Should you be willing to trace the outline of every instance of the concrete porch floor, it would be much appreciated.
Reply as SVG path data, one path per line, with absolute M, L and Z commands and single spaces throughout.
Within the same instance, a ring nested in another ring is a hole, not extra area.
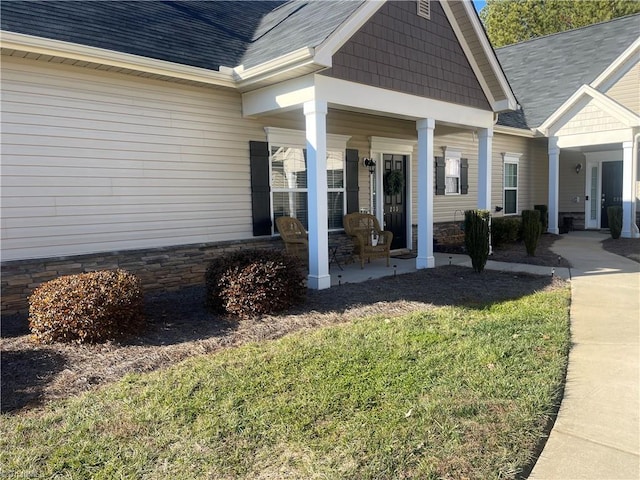
M 390 266 L 386 267 L 386 259 L 377 259 L 365 264 L 364 269 L 361 270 L 359 260 L 345 265 L 341 263 L 343 271 L 334 263 L 330 264 L 331 286 L 349 283 L 357 283 L 384 277 L 416 272 L 416 258 L 407 259 L 395 258 L 391 257 Z M 485 267 L 488 270 L 523 272 L 540 275 L 549 275 L 553 274 L 564 279 L 570 279 L 570 269 L 566 268 L 550 267 L 491 261 L 489 259 Z M 435 253 L 435 266 L 459 265 L 471 268 L 471 261 L 468 255 L 457 254 Z

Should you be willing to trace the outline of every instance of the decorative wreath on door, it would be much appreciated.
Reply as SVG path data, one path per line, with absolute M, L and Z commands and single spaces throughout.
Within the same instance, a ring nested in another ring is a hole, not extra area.
M 385 174 L 384 179 L 384 191 L 386 195 L 396 195 L 401 193 L 404 183 L 404 178 L 402 170 L 390 170 Z

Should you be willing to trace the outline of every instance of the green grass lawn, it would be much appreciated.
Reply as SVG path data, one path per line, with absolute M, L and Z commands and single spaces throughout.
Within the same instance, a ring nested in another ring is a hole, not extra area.
M 294 334 L 278 340 L 251 344 L 212 355 L 193 358 L 164 371 L 130 376 L 102 390 L 26 413 L 3 416 L 0 431 L 1 474 L 23 478 L 31 474 L 44 477 L 109 479 L 118 478 L 188 479 L 195 478 L 325 479 L 464 478 L 485 479 L 514 478 L 531 460 L 562 385 L 569 345 L 568 309 L 569 289 L 565 287 L 478 309 L 445 307 L 391 319 L 369 318 L 344 325 Z

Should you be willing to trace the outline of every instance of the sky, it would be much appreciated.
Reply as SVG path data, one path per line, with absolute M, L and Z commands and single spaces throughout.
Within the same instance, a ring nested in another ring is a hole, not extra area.
M 482 0 L 474 0 L 473 2 L 476 9 L 479 12 L 483 7 L 486 3 L 486 1 Z

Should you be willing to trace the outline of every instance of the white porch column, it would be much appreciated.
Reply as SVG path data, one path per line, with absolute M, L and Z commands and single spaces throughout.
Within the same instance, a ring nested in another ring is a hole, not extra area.
M 637 225 L 635 223 L 635 197 L 634 193 L 635 177 L 633 173 L 633 142 L 623 142 L 622 146 L 623 150 L 623 185 L 622 192 L 623 222 L 621 236 L 624 238 L 636 238 L 640 237 Z
M 416 269 L 435 268 L 435 260 L 433 252 L 433 216 L 434 194 L 434 158 L 433 154 L 435 119 L 428 118 L 417 121 L 418 141 L 418 253 L 416 261 Z
M 315 100 L 304 103 L 304 112 L 306 123 L 307 169 L 309 266 L 308 287 L 314 289 L 325 289 L 331 287 L 331 281 L 329 273 L 328 236 L 327 177 L 326 125 L 327 103 L 323 101 Z
M 491 211 L 492 199 L 491 200 L 492 192 L 491 184 L 492 180 L 492 149 L 493 127 L 486 129 L 478 129 L 478 199 L 477 208 Z
M 558 222 L 559 208 L 559 161 L 560 149 L 557 144 L 558 138 L 552 135 L 548 140 L 549 172 L 548 213 L 549 217 L 548 222 L 548 231 L 553 234 L 559 234 Z

